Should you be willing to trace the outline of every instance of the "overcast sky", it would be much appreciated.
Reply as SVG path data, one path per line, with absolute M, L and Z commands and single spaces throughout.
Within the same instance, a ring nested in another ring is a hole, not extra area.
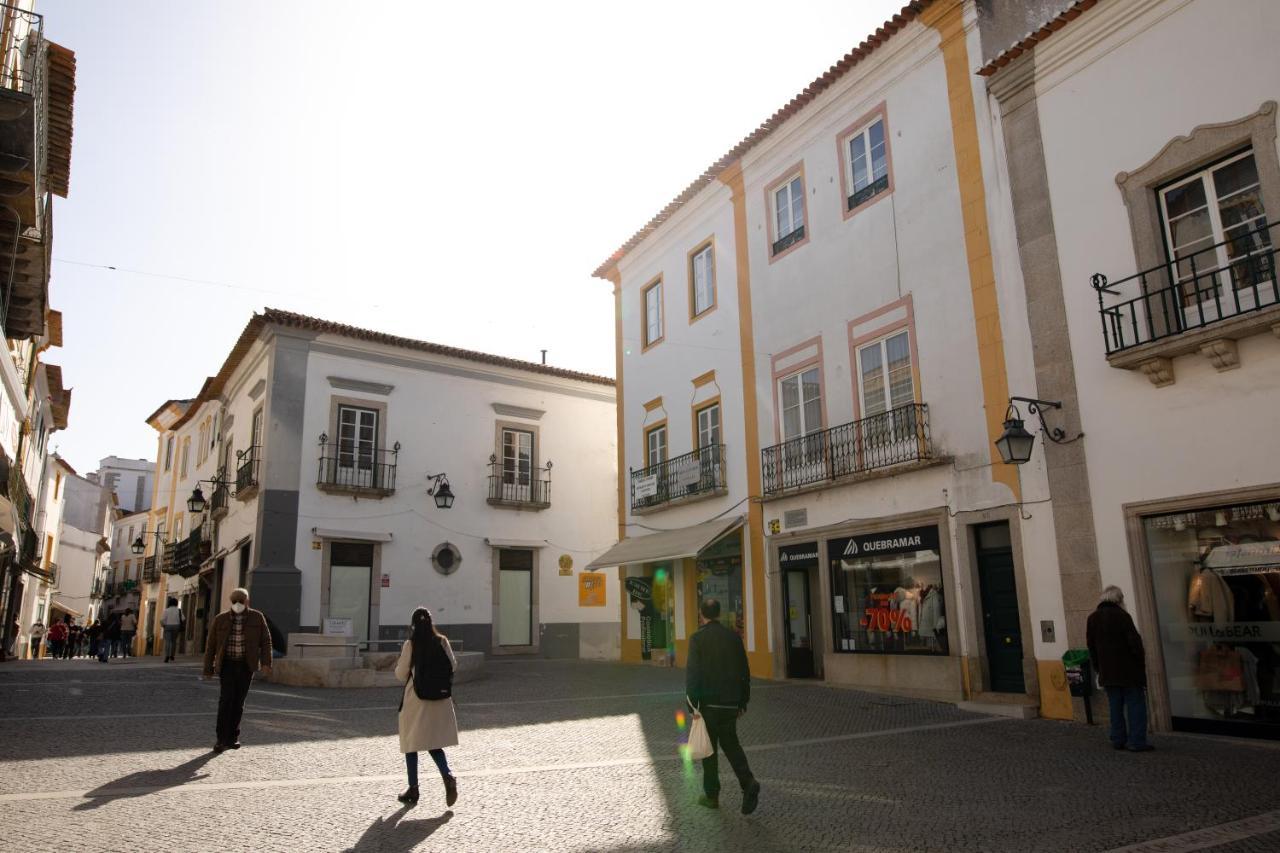
M 47 352 L 74 391 L 69 427 L 52 444 L 82 473 L 107 454 L 155 459 L 155 435 L 143 420 L 165 399 L 191 397 L 219 366 L 252 312 L 271 306 L 416 338 L 535 361 L 546 347 L 550 364 L 612 376 L 614 366 L 611 286 L 590 276 L 598 264 L 711 163 L 901 7 L 903 0 L 824 0 L 786 5 L 730 0 L 561 3 L 105 2 L 38 0 L 49 37 L 76 52 L 78 67 L 70 198 L 56 199 L 51 304 L 65 314 L 65 347 Z M 781 28 L 798 17 L 817 26 Z

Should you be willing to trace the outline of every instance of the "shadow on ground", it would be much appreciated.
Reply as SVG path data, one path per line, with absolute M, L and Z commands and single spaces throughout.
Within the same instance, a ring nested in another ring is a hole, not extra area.
M 132 773 L 102 785 L 86 793 L 84 801 L 72 808 L 77 811 L 96 809 L 113 800 L 152 794 L 206 778 L 208 773 L 197 773 L 216 753 L 210 751 L 174 767 Z

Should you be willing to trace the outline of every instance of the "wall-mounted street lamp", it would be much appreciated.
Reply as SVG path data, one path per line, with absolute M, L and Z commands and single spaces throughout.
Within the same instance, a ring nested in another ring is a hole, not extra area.
M 446 473 L 426 474 L 431 483 L 427 490 L 427 494 L 434 497 L 435 503 L 438 509 L 448 509 L 452 507 L 455 497 L 452 491 Z
M 1015 396 L 1010 398 L 1004 424 L 1004 431 L 995 444 L 1005 464 L 1025 464 L 1030 458 L 1035 438 L 1034 433 L 1026 431 L 1020 412 L 1015 403 L 1025 403 L 1029 414 L 1039 416 L 1041 430 L 1047 439 L 1057 444 L 1068 444 L 1083 437 L 1083 433 L 1069 439 L 1060 427 L 1049 427 L 1045 420 L 1043 409 L 1062 409 L 1061 401 L 1049 401 Z
M 148 534 L 157 540 L 157 550 L 164 544 L 163 539 L 163 534 L 158 531 L 144 531 L 144 533 L 137 536 L 129 548 L 134 555 L 143 555 L 146 549 L 146 545 L 143 536 Z

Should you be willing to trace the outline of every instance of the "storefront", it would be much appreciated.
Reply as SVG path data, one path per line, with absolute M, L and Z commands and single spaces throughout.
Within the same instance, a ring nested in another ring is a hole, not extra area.
M 1163 665 L 1163 685 L 1151 685 L 1167 692 L 1168 715 L 1174 729 L 1280 739 L 1280 502 L 1219 505 L 1139 517 L 1142 541 L 1150 571 Z

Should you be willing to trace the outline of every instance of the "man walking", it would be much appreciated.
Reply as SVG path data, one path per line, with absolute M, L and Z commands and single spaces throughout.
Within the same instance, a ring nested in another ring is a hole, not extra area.
M 720 789 L 718 751 L 723 750 L 743 790 L 742 814 L 751 814 L 757 808 L 760 786 L 752 774 L 736 732 L 737 719 L 746 712 L 750 691 L 750 675 L 744 646 L 738 634 L 720 623 L 721 606 L 717 599 L 710 598 L 703 601 L 700 608 L 700 626 L 690 640 L 687 666 L 686 693 L 695 715 L 704 720 L 714 753 L 702 761 L 704 794 L 697 802 L 706 808 L 718 808 Z
M 170 662 L 175 659 L 180 632 L 184 624 L 184 618 L 176 598 L 171 597 L 167 598 L 167 606 L 162 615 L 162 623 L 164 638 L 164 662 Z
M 1108 586 L 1102 593 L 1099 605 L 1087 620 L 1086 639 L 1089 652 L 1100 683 L 1108 694 L 1110 717 L 1110 739 L 1115 749 L 1142 752 L 1154 749 L 1147 741 L 1146 671 L 1143 641 L 1131 617 L 1123 608 L 1123 592 L 1117 586 Z
M 137 618 L 133 613 L 132 609 L 128 607 L 120 621 L 120 637 L 122 652 L 122 657 L 128 658 L 132 650 L 132 645 L 137 628 Z
M 217 615 L 210 628 L 204 659 L 203 678 L 208 679 L 217 674 L 220 678 L 220 692 L 214 752 L 240 748 L 239 730 L 244 704 L 254 673 L 260 669 L 267 676 L 271 674 L 272 654 L 272 638 L 263 612 L 248 608 L 248 591 L 238 587 L 230 595 L 230 609 Z

